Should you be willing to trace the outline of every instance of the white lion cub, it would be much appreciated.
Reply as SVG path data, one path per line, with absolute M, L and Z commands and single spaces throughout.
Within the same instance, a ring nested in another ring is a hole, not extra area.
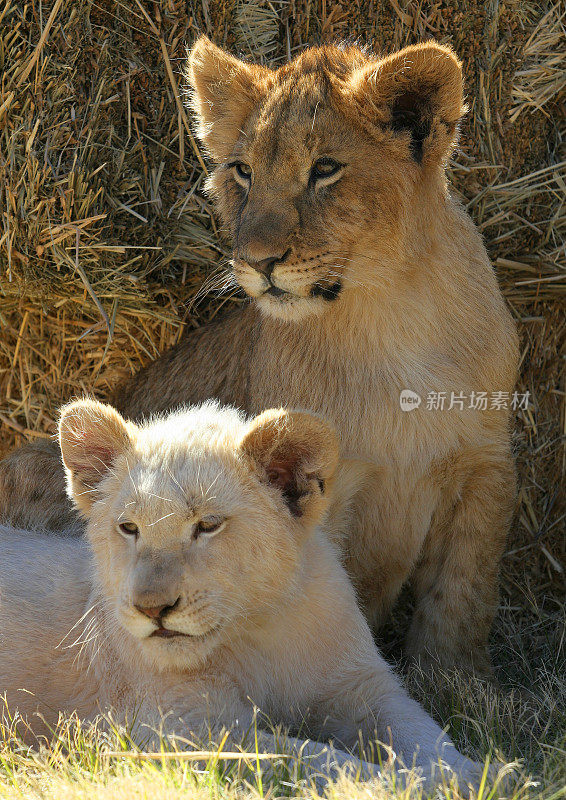
M 360 763 L 338 747 L 354 748 L 361 737 L 386 742 L 405 763 L 419 765 L 428 779 L 439 756 L 465 782 L 477 775 L 477 766 L 458 753 L 444 733 L 405 691 L 378 653 L 344 570 L 319 524 L 328 505 L 337 464 L 337 443 L 332 429 L 313 414 L 272 409 L 249 421 L 235 410 L 211 404 L 183 410 L 140 426 L 124 420 L 112 407 L 86 399 L 64 407 L 58 432 L 70 495 L 87 520 L 88 542 L 0 529 L 0 611 L 3 619 L 0 641 L 0 694 L 6 693 L 9 711 L 19 710 L 37 736 L 56 723 L 60 710 L 89 720 L 110 709 L 124 719 L 135 715 L 139 727 L 187 736 L 226 728 L 239 735 L 252 725 L 254 704 L 274 723 L 307 730 L 312 738 L 334 742 L 332 747 L 290 739 L 293 746 L 312 758 L 314 768 Z M 267 732 L 260 739 L 262 749 L 278 747 Z

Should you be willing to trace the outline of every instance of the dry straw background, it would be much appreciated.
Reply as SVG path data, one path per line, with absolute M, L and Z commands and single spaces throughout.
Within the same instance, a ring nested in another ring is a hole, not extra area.
M 566 235 L 566 8 L 562 3 L 525 0 L 457 0 L 426 3 L 415 0 L 222 0 L 3 0 L 0 11 L 0 456 L 25 438 L 50 437 L 58 404 L 88 390 L 104 397 L 119 380 L 147 363 L 191 328 L 199 326 L 241 298 L 214 295 L 215 271 L 225 262 L 229 246 L 201 189 L 207 167 L 190 132 L 191 121 L 179 98 L 184 51 L 200 31 L 241 55 L 277 65 L 309 43 L 356 38 L 383 53 L 430 37 L 452 44 L 464 62 L 470 111 L 463 125 L 460 147 L 450 166 L 451 181 L 484 235 L 504 293 L 522 334 L 520 391 L 530 391 L 533 405 L 516 417 L 515 438 L 520 477 L 517 511 L 503 571 L 503 607 L 550 620 L 554 637 L 564 595 L 565 546 L 566 386 L 564 379 Z M 547 624 L 533 627 L 537 636 L 549 636 Z M 198 291 L 206 279 L 209 291 Z

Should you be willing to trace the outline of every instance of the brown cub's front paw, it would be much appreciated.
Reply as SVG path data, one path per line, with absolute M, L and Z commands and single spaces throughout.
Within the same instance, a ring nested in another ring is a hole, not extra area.
M 409 649 L 408 671 L 418 684 L 423 679 L 436 686 L 443 685 L 439 678 L 457 674 L 464 677 L 472 677 L 495 685 L 497 684 L 489 654 L 486 647 L 482 653 L 481 649 L 472 653 L 465 651 L 454 653 L 445 651 L 440 654 L 428 651 L 418 652 Z
M 6 524 L 25 529 L 34 529 L 58 532 L 80 528 L 80 521 L 67 496 L 65 488 L 65 479 L 58 448 L 54 442 L 44 440 L 26 444 L 13 452 L 0 462 L 0 523 Z

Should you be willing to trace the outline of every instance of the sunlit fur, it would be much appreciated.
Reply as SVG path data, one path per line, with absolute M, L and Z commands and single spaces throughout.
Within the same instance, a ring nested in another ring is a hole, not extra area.
M 38 733 L 55 724 L 60 710 L 89 719 L 112 708 L 116 719 L 129 719 L 144 737 L 166 717 L 164 731 L 189 737 L 226 728 L 243 734 L 252 724 L 254 704 L 274 723 L 301 727 L 314 736 L 354 748 L 360 734 L 367 742 L 376 736 L 410 764 L 414 757 L 428 778 L 438 754 L 466 781 L 479 775 L 475 765 L 459 754 L 435 723 L 406 693 L 379 655 L 355 599 L 351 585 L 324 530 L 318 526 L 330 501 L 337 462 L 337 442 L 331 427 L 309 413 L 272 410 L 249 422 L 239 412 L 212 404 L 181 411 L 139 427 L 124 421 L 113 408 L 89 400 L 72 403 L 63 410 L 59 436 L 71 495 L 87 521 L 87 541 L 0 529 L 0 610 L 3 620 L 0 644 L 0 693 L 6 693 L 10 712 L 18 711 Z M 162 628 L 187 634 L 173 638 L 152 638 L 159 625 L 137 608 L 169 607 L 159 620 Z M 227 521 L 217 534 L 195 536 L 194 521 L 212 516 Z M 138 538 L 121 534 L 117 525 L 125 521 L 138 525 Z M 260 747 L 277 747 L 273 740 L 260 734 Z M 345 765 L 350 757 L 337 750 L 334 760 Z M 322 755 L 312 766 L 319 769 L 327 758 Z M 297 749 L 317 747 L 297 740 Z M 38 709 L 44 721 L 33 718 Z

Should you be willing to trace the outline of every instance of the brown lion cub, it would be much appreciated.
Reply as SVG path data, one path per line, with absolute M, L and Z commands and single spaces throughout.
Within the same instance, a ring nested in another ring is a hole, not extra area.
M 202 37 L 190 53 L 187 71 L 200 138 L 216 165 L 208 182 L 223 222 L 233 235 L 233 275 L 255 302 L 205 328 L 190 332 L 180 344 L 135 376 L 114 398 L 119 410 L 133 418 L 214 397 L 254 413 L 276 405 L 290 405 L 316 411 L 330 419 L 338 430 L 342 455 L 367 461 L 375 467 L 375 486 L 354 498 L 354 519 L 343 544 L 343 559 L 369 621 L 379 625 L 390 611 L 403 585 L 410 579 L 417 604 L 406 646 L 425 663 L 436 656 L 444 666 L 490 672 L 487 640 L 498 599 L 498 571 L 514 501 L 514 468 L 510 450 L 509 413 L 503 402 L 489 407 L 490 392 L 512 393 L 517 367 L 517 337 L 480 236 L 467 214 L 449 193 L 444 172 L 464 109 L 461 68 L 452 50 L 429 41 L 380 60 L 354 47 L 310 48 L 277 70 L 241 62 Z M 36 456 L 13 455 L 0 471 L 0 513 L 37 517 L 46 510 L 60 519 L 63 482 L 52 459 Z M 401 391 L 409 390 L 422 399 L 409 413 L 400 408 Z
M 65 406 L 60 421 L 60 443 L 70 495 L 87 521 L 87 538 L 40 537 L 29 532 L 0 529 L 0 611 L 3 621 L 0 649 L 0 694 L 6 693 L 8 709 L 19 712 L 37 734 L 56 724 L 60 711 L 77 712 L 80 718 L 93 718 L 111 707 L 119 717 L 135 718 L 143 736 L 161 727 L 163 711 L 165 733 L 187 736 L 230 729 L 240 735 L 253 728 L 255 704 L 275 724 L 304 728 L 314 736 L 354 749 L 360 736 L 389 743 L 399 758 L 418 765 L 430 781 L 439 757 L 464 782 L 479 777 L 478 767 L 456 751 L 449 739 L 403 688 L 378 653 L 347 576 L 319 524 L 329 502 L 338 458 L 337 440 L 330 426 L 309 413 L 271 410 L 248 422 L 239 411 L 210 404 L 174 413 L 140 427 L 123 419 L 112 407 L 86 400 Z M 295 753 L 304 753 L 316 770 L 325 767 L 328 758 L 340 767 L 357 761 L 345 751 L 291 739 Z M 268 733 L 260 734 L 260 747 L 277 752 L 277 743 Z

